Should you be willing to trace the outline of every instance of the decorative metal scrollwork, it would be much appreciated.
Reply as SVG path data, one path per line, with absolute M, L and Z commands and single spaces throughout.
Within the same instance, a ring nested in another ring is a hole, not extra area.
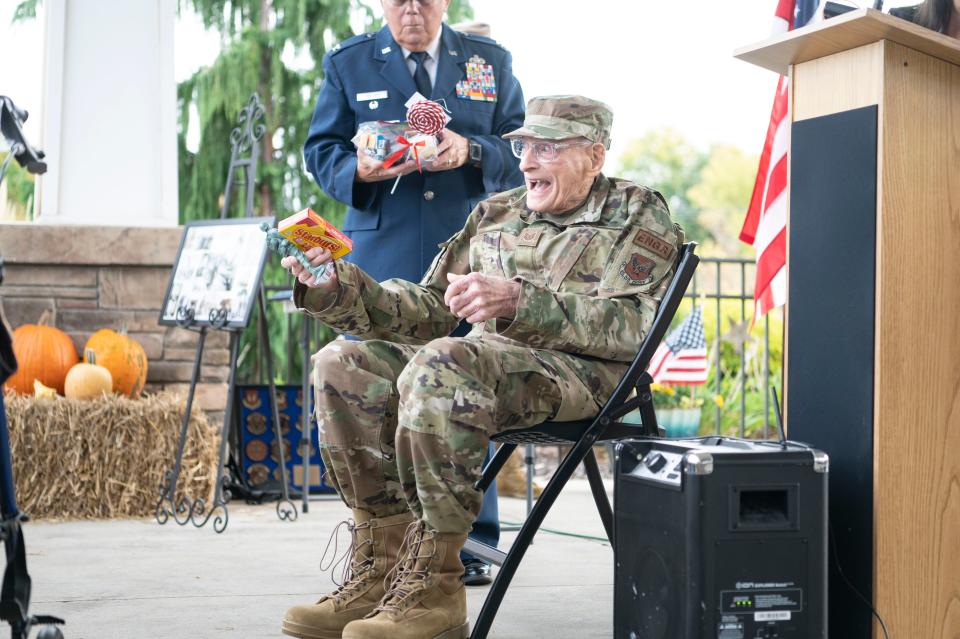
M 181 496 L 175 504 L 169 496 L 170 482 L 173 476 L 172 469 L 165 474 L 165 478 L 161 485 L 161 496 L 155 508 L 155 519 L 161 526 L 172 518 L 179 526 L 185 526 L 189 523 L 200 529 L 213 517 L 213 528 L 216 533 L 221 533 L 226 529 L 229 518 L 228 510 L 226 504 L 220 496 L 220 491 L 215 495 L 212 507 L 208 508 L 206 501 L 202 498 L 192 499 L 186 496 Z
M 228 313 L 227 308 L 221 307 L 219 308 L 210 309 L 208 320 L 212 328 L 222 328 L 228 324 Z
M 292 522 L 297 520 L 298 516 L 298 512 L 296 506 L 288 499 L 282 498 L 277 502 L 276 511 L 278 518 L 282 521 L 288 521 Z
M 182 328 L 188 328 L 195 323 L 195 309 L 184 306 L 179 306 L 176 312 L 176 316 L 175 320 L 178 326 Z
M 258 96 L 255 92 L 250 97 L 245 107 L 240 110 L 237 120 L 238 126 L 231 131 L 230 139 L 234 156 L 250 151 L 254 141 L 259 141 L 266 132 L 266 127 L 262 122 L 265 111 Z

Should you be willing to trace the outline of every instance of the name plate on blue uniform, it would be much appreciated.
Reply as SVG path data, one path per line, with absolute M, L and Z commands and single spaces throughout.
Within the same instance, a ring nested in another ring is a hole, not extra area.
M 359 102 L 384 99 L 388 98 L 388 93 L 385 89 L 381 91 L 377 91 L 358 93 L 356 95 L 356 100 Z

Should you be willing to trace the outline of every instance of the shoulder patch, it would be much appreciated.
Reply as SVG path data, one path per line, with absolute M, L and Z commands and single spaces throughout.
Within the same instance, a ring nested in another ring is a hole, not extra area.
M 665 260 L 671 259 L 675 251 L 675 247 L 668 241 L 642 228 L 637 230 L 633 240 L 634 245 L 644 248 Z
M 348 48 L 364 42 L 373 42 L 376 34 L 372 32 L 368 32 L 351 37 L 335 45 L 328 51 L 327 55 L 335 55 Z
M 629 283 L 636 286 L 642 286 L 653 282 L 653 273 L 657 263 L 652 259 L 636 252 L 630 255 L 619 267 L 619 274 Z

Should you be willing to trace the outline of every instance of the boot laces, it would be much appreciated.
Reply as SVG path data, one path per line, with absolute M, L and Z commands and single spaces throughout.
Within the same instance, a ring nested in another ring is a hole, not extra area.
M 320 562 L 320 570 L 325 571 L 330 570 L 332 574 L 332 580 L 339 587 L 327 596 L 339 601 L 349 596 L 355 590 L 363 585 L 365 576 L 373 568 L 375 558 L 371 549 L 374 543 L 372 535 L 368 535 L 363 541 L 358 541 L 359 537 L 358 531 L 371 528 L 371 524 L 367 522 L 358 524 L 351 518 L 340 522 L 333 531 L 322 556 Z M 340 531 L 345 525 L 350 535 L 350 544 L 338 558 L 337 553 L 339 543 Z M 329 553 L 330 561 L 324 565 Z
M 414 595 L 424 589 L 429 573 L 429 567 L 436 555 L 437 548 L 436 539 L 437 533 L 429 529 L 421 521 L 415 521 L 407 529 L 401 550 L 400 559 L 387 575 L 384 582 L 386 593 L 370 617 L 381 611 L 401 611 L 415 602 Z

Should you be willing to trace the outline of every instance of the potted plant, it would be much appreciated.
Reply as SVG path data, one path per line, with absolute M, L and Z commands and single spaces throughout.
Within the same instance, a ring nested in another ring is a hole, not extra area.
M 650 386 L 653 392 L 658 424 L 665 429 L 667 437 L 693 437 L 698 435 L 704 398 L 696 395 L 696 387 L 692 386 L 675 387 L 655 383 Z M 711 399 L 718 406 L 723 406 L 723 396 L 717 395 Z
M 686 437 L 694 437 L 698 435 L 704 398 L 696 396 L 695 386 L 686 386 L 678 388 L 656 383 L 652 383 L 651 388 L 654 395 L 654 403 L 658 425 L 665 429 L 667 437 L 675 438 Z M 642 423 L 638 409 L 627 414 L 622 418 L 624 422 L 637 424 Z M 711 399 L 715 404 L 722 407 L 724 401 L 722 395 L 716 395 Z

